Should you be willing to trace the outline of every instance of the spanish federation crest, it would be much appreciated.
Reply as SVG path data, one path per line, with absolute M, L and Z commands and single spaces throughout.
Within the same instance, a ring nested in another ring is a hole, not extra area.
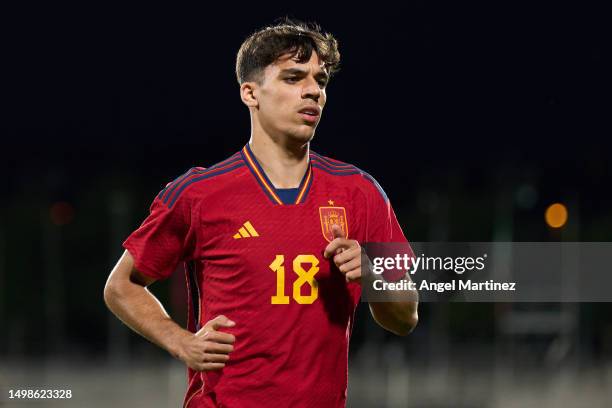
M 336 224 L 342 229 L 344 237 L 348 239 L 348 224 L 347 219 L 346 212 L 344 207 L 319 207 L 320 218 L 322 231 L 324 237 L 329 243 L 334 239 L 332 229 L 332 225 Z

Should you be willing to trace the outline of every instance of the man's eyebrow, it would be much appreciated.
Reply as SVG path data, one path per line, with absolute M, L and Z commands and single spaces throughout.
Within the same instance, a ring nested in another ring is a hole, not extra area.
M 308 71 L 296 68 L 287 68 L 280 71 L 281 74 L 292 74 L 303 75 L 307 74 Z M 324 71 L 320 71 L 315 74 L 315 78 L 319 78 L 327 80 L 329 79 L 329 75 Z
M 296 68 L 288 68 L 281 70 L 280 73 L 285 74 L 303 74 L 307 73 L 307 71 Z

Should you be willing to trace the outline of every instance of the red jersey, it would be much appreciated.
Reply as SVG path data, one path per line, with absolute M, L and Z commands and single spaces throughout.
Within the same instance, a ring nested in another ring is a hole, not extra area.
M 354 166 L 310 152 L 309 165 L 293 202 L 284 203 L 248 146 L 228 159 L 207 169 L 193 168 L 163 189 L 154 200 L 149 217 L 124 243 L 140 272 L 157 279 L 167 278 L 182 260 L 185 264 L 190 300 L 188 329 L 194 332 L 209 320 L 222 313 L 237 324 L 233 327 L 220 330 L 236 335 L 234 349 L 224 369 L 213 372 L 196 372 L 189 369 L 189 383 L 185 398 L 186 407 L 345 407 L 348 372 L 348 348 L 355 312 L 362 290 L 358 283 L 347 283 L 332 261 L 323 257 L 323 250 L 333 238 L 330 225 L 338 224 L 346 236 L 359 242 L 406 242 L 386 195 L 372 177 Z

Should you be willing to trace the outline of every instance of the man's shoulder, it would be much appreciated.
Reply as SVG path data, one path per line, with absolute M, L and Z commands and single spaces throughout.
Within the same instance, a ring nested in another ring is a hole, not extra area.
M 310 155 L 312 167 L 321 171 L 326 177 L 335 178 L 342 178 L 341 181 L 344 185 L 348 179 L 352 187 L 360 190 L 367 194 L 381 194 L 385 201 L 389 201 L 383 189 L 374 177 L 364 170 L 350 163 L 345 162 L 311 151 Z
M 175 179 L 167 184 L 157 195 L 157 199 L 162 201 L 166 205 L 171 207 L 178 201 L 196 197 L 200 199 L 204 196 L 209 195 L 220 189 L 231 188 L 230 184 L 234 183 L 237 179 L 235 176 L 245 165 L 241 154 L 239 152 L 209 167 L 192 167 Z

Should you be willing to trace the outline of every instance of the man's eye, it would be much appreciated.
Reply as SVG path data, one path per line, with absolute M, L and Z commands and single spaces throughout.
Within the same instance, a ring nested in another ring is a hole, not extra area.
M 290 83 L 296 83 L 298 80 L 298 78 L 294 77 L 289 77 L 284 80 Z
M 319 80 L 321 81 L 318 81 L 319 86 L 323 88 L 325 88 L 327 84 L 327 81 L 323 80 Z

